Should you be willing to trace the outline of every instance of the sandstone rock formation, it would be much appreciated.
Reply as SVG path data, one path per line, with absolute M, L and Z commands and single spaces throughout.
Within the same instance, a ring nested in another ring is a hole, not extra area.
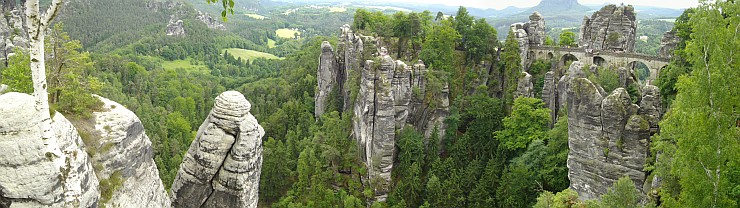
M 534 86 L 532 81 L 532 77 L 529 73 L 525 72 L 522 73 L 525 75 L 519 78 L 517 86 L 515 93 L 514 94 L 514 98 L 523 96 L 524 97 L 534 97 Z
M 198 11 L 198 13 L 196 17 L 197 20 L 199 20 L 207 25 L 208 28 L 216 30 L 220 30 L 225 31 L 226 29 L 226 27 L 221 23 L 217 20 L 210 16 L 209 14 Z
M 395 146 L 396 114 L 395 109 L 394 92 L 391 86 L 395 70 L 395 62 L 385 53 L 381 58 L 381 63 L 376 64 L 368 59 L 362 72 L 360 88 L 354 110 L 355 117 L 353 127 L 355 136 L 361 149 L 360 154 L 367 167 L 370 181 L 375 181 L 380 184 L 373 184 L 377 200 L 384 201 L 391 183 L 391 172 L 393 164 Z
M 319 61 L 319 67 L 317 73 L 317 80 L 318 86 L 315 97 L 315 115 L 316 119 L 320 118 L 324 112 L 327 106 L 327 100 L 332 91 L 336 81 L 336 74 L 334 73 L 339 73 L 336 62 L 334 54 L 334 50 L 331 45 L 328 41 L 324 41 L 321 46 L 322 52 Z
M 166 29 L 166 35 L 169 36 L 184 36 L 186 33 L 184 28 L 184 24 L 182 20 L 176 18 L 176 15 L 172 15 Z
M 218 96 L 211 112 L 199 129 L 196 137 L 184 158 L 171 189 L 172 207 L 257 207 L 259 182 L 262 160 L 262 148 L 261 139 L 264 134 L 264 130 L 250 112 L 251 105 L 240 92 L 233 91 L 227 91 Z
M 25 23 L 25 14 L 20 8 L 12 6 L 8 6 L 10 3 L 4 0 L 3 7 L 4 18 L 0 18 L 0 61 L 4 65 L 6 64 L 6 60 L 12 55 L 15 48 L 28 48 L 29 41 L 27 35 Z
M 335 49 L 327 42 L 322 43 L 322 51 L 318 73 L 318 90 L 315 97 L 316 101 L 315 114 L 318 119 L 325 110 L 330 94 L 337 100 L 343 102 L 340 111 L 354 113 L 346 116 L 354 116 L 353 125 L 353 135 L 358 144 L 361 157 L 367 167 L 369 175 L 366 181 L 375 189 L 375 200 L 384 201 L 387 195 L 395 150 L 395 132 L 409 125 L 429 137 L 434 129 L 438 129 L 440 136 L 444 134 L 443 122 L 449 113 L 448 89 L 446 85 L 438 92 L 427 92 L 427 70 L 421 59 L 412 65 L 399 60 L 393 60 L 388 54 L 387 49 L 378 46 L 382 44 L 372 37 L 356 34 L 346 25 L 342 27 L 338 45 Z M 347 86 L 351 83 L 360 85 L 358 93 L 349 91 L 356 86 Z M 426 95 L 428 93 L 433 93 L 431 101 Z M 352 93 L 357 94 L 353 100 Z
M 644 95 L 645 99 L 638 105 L 633 103 L 625 88 L 619 88 L 608 94 L 597 85 L 585 78 L 572 77 L 567 79 L 560 79 L 568 82 L 565 98 L 568 112 L 569 142 L 570 150 L 567 163 L 569 170 L 570 188 L 578 192 L 581 199 L 594 199 L 605 193 L 612 183 L 624 176 L 629 176 L 638 187 L 642 187 L 646 177 L 643 167 L 645 160 L 649 155 L 650 119 L 649 114 L 659 107 L 659 101 L 656 105 L 654 95 Z M 651 91 L 657 88 L 648 85 Z
M 584 17 L 583 23 L 580 29 L 579 38 L 579 47 L 584 48 L 588 51 L 596 51 L 601 50 L 625 52 L 633 52 L 634 50 L 637 22 L 634 9 L 631 5 L 625 6 L 618 6 L 611 4 L 602 8 L 590 17 Z
M 529 20 L 528 24 L 525 28 L 529 38 L 529 44 L 540 46 L 545 44 L 546 37 L 545 28 L 545 22 L 543 16 L 539 12 L 535 12 L 529 16 Z
M 517 41 L 519 46 L 519 54 L 521 58 L 521 65 L 522 67 L 527 68 L 527 64 L 529 48 L 529 38 L 528 34 L 525 29 L 527 25 L 528 24 L 522 23 L 515 23 L 517 24 L 512 24 L 511 29 L 514 33 L 514 37 Z M 523 68 L 522 71 L 524 70 Z
M 520 55 L 522 62 L 522 66 L 526 69 L 530 66 L 528 61 L 533 61 L 533 54 L 528 54 L 530 45 L 535 46 L 541 46 L 545 44 L 546 35 L 545 32 L 545 22 L 543 16 L 538 12 L 533 12 L 529 17 L 529 22 L 523 23 L 516 23 L 511 25 L 511 29 L 514 33 L 515 37 L 519 43 L 519 47 Z
M 661 40 L 661 46 L 659 50 L 659 56 L 666 58 L 670 58 L 673 56 L 673 52 L 677 46 L 680 41 L 680 39 L 677 35 L 676 37 L 676 33 L 675 29 L 670 31 L 666 32 Z
M 123 106 L 111 100 L 97 96 L 103 103 L 102 111 L 93 113 L 95 121 L 94 127 L 98 143 L 89 145 L 97 145 L 97 152 L 94 157 L 94 165 L 104 168 L 95 171 L 100 179 L 109 179 L 115 173 L 121 177 L 122 184 L 114 190 L 110 200 L 105 205 L 109 207 L 144 207 L 159 208 L 170 207 L 170 200 L 159 177 L 159 172 L 153 158 L 153 150 L 151 142 L 144 131 L 144 127 L 139 119 L 134 113 Z
M 29 95 L 12 92 L 0 95 L 0 151 L 3 155 L 0 159 L 0 207 L 97 207 L 98 200 L 97 179 L 93 170 L 91 162 L 84 150 L 84 145 L 77 131 L 65 117 L 59 113 L 54 115 L 52 126 L 59 148 L 63 153 L 62 158 L 56 158 L 51 154 L 46 152 L 47 148 L 41 138 L 41 132 L 39 126 L 40 120 L 34 107 L 34 98 Z M 60 168 L 54 163 L 56 159 L 61 159 L 63 163 Z

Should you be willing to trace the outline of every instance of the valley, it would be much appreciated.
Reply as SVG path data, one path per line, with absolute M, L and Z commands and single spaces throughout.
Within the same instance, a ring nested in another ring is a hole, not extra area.
M 26 1 L 0 0 L 0 96 L 0 207 L 526 207 L 736 207 L 740 201 L 740 94 L 736 85 L 740 78 L 739 5 L 733 1 L 693 2 L 694 7 L 679 9 L 592 1 L 542 0 L 519 4 L 431 1 L 251 0 L 64 0 L 57 13 L 44 13 L 59 0 Z M 40 7 L 38 15 L 26 15 L 28 5 Z M 44 17 L 32 28 L 34 17 Z

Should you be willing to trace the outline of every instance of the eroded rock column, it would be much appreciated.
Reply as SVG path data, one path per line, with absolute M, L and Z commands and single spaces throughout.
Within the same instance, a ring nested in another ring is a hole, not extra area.
M 261 139 L 264 135 L 264 130 L 250 112 L 251 105 L 240 92 L 233 91 L 227 91 L 217 97 L 214 107 L 207 118 L 198 130 L 196 138 L 191 145 L 182 163 L 171 189 L 172 203 L 173 207 L 257 207 L 258 199 L 258 189 L 262 160 L 262 148 Z

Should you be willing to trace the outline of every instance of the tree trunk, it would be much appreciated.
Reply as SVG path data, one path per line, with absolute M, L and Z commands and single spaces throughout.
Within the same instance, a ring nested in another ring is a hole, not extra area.
M 30 67 L 32 74 L 35 102 L 35 107 L 41 120 L 40 127 L 42 134 L 42 140 L 47 152 L 47 157 L 53 160 L 55 166 L 60 168 L 65 165 L 65 156 L 61 151 L 57 143 L 57 139 L 54 134 L 51 125 L 52 120 L 50 116 L 48 98 L 47 86 L 45 69 L 44 44 L 45 31 L 48 25 L 56 15 L 57 9 L 61 4 L 61 0 L 54 0 L 44 16 L 39 12 L 39 0 L 27 0 L 25 5 L 29 40 L 30 63 Z

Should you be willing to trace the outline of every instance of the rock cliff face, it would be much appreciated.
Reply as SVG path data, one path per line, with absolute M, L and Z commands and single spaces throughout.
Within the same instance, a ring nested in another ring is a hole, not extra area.
M 317 73 L 317 78 L 318 88 L 316 92 L 315 99 L 315 117 L 318 119 L 324 112 L 327 106 L 327 100 L 332 91 L 336 82 L 336 74 L 341 72 L 337 70 L 336 61 L 333 48 L 328 41 L 324 41 L 321 46 L 322 52 L 319 61 L 319 67 Z
M 370 181 L 375 181 L 374 187 L 377 200 L 384 201 L 390 186 L 393 163 L 395 144 L 396 116 L 395 107 L 395 98 L 392 83 L 395 72 L 396 63 L 386 54 L 382 54 L 381 63 L 376 64 L 372 61 L 367 61 L 362 72 L 360 88 L 354 110 L 355 117 L 353 126 L 355 137 L 361 148 L 360 153 L 367 167 Z
M 527 60 L 530 59 L 531 54 L 528 54 L 530 45 L 539 46 L 544 45 L 546 37 L 545 30 L 545 22 L 543 16 L 537 12 L 533 12 L 529 17 L 530 22 L 522 23 L 516 23 L 511 25 L 511 29 L 514 33 L 519 45 L 520 56 L 522 60 L 522 65 L 525 69 L 528 68 L 528 64 Z
M 659 55 L 662 57 L 666 58 L 670 58 L 673 56 L 673 52 L 677 46 L 677 45 L 680 41 L 680 37 L 676 36 L 675 30 L 671 30 L 671 31 L 666 32 L 661 40 L 661 46 L 659 50 Z
M 376 200 L 384 201 L 387 195 L 387 189 L 391 182 L 391 172 L 393 165 L 396 131 L 410 125 L 429 137 L 436 127 L 443 136 L 443 122 L 449 113 L 448 90 L 446 86 L 434 95 L 433 101 L 426 98 L 427 90 L 426 67 L 421 60 L 411 66 L 402 61 L 392 59 L 385 48 L 381 47 L 375 38 L 353 33 L 346 24 L 342 30 L 337 48 L 332 48 L 327 41 L 323 43 L 317 75 L 318 79 L 318 90 L 315 97 L 316 101 L 315 111 L 317 119 L 325 110 L 327 98 L 331 92 L 336 92 L 337 100 L 343 101 L 341 111 L 354 113 L 346 116 L 354 116 L 353 134 L 358 144 L 361 157 L 367 167 L 369 175 L 366 181 L 375 189 Z M 353 100 L 350 90 L 353 86 L 347 86 L 351 83 L 359 85 L 359 90 Z
M 226 27 L 221 23 L 217 20 L 212 17 L 208 14 L 198 11 L 198 15 L 195 18 L 206 24 L 208 28 L 216 30 L 226 30 Z
M 517 85 L 517 89 L 514 96 L 517 97 L 534 97 L 534 86 L 532 81 L 532 77 L 529 73 L 525 72 L 523 72 L 524 76 L 522 76 L 519 80 Z
M 619 88 L 608 94 L 588 79 L 576 76 L 566 76 L 560 81 L 568 83 L 557 87 L 566 86 L 565 102 L 568 112 L 569 144 L 570 151 L 568 157 L 569 178 L 571 182 L 570 188 L 578 192 L 581 199 L 594 199 L 605 193 L 608 187 L 622 176 L 629 176 L 638 187 L 642 187 L 646 177 L 643 167 L 645 160 L 648 156 L 652 122 L 657 122 L 652 116 L 660 106 L 659 100 L 655 95 L 657 88 L 648 85 L 639 105 L 633 104 L 627 91 L 623 88 Z
M 637 23 L 634 9 L 631 5 L 625 6 L 618 6 L 611 4 L 602 8 L 590 17 L 584 17 L 583 23 L 580 29 L 579 38 L 579 47 L 584 48 L 588 51 L 593 50 L 622 51 L 625 52 L 633 52 L 634 50 Z
M 19 7 L 11 6 L 11 2 L 3 1 L 3 13 L 5 18 L 0 18 L 0 62 L 4 65 L 10 56 L 14 53 L 13 49 L 17 47 L 22 48 L 28 48 L 29 41 L 27 35 L 25 23 L 25 14 Z M 12 3 L 16 3 L 13 0 Z
M 240 92 L 233 91 L 227 91 L 218 96 L 211 112 L 199 129 L 196 137 L 184 158 L 171 189 L 172 207 L 257 207 L 258 197 L 258 189 L 262 160 L 262 148 L 261 139 L 264 134 L 264 130 L 250 112 L 251 105 Z
M 519 45 L 519 49 L 521 60 L 522 72 L 527 71 L 532 61 L 534 61 L 534 54 L 529 54 L 529 50 L 530 46 L 541 46 L 545 44 L 546 35 L 545 30 L 545 22 L 543 16 L 538 12 L 533 12 L 529 17 L 529 22 L 523 23 L 516 23 L 511 25 L 511 29 L 514 33 Z M 532 82 L 531 77 L 528 73 L 529 78 L 525 78 L 526 82 L 520 79 L 517 90 L 517 96 L 533 97 L 535 95 L 530 91 L 534 88 L 529 86 L 534 84 Z
M 109 179 L 115 173 L 121 177 L 122 185 L 114 190 L 110 200 L 104 204 L 108 207 L 148 207 L 157 208 L 170 207 L 170 200 L 159 177 L 159 172 L 154 162 L 152 144 L 145 132 L 142 123 L 134 113 L 118 103 L 102 97 L 98 97 L 103 103 L 103 111 L 94 113 L 95 123 L 94 128 L 99 137 L 97 146 L 98 151 L 94 158 L 94 164 L 102 168 L 95 171 L 100 179 Z
M 60 168 L 54 162 L 54 156 L 46 152 L 47 148 L 41 138 L 40 123 L 35 108 L 33 108 L 34 98 L 30 95 L 11 92 L 0 96 L 0 141 L 0 151 L 3 155 L 0 159 L 0 207 L 97 207 L 98 200 L 97 179 L 93 170 L 91 162 L 84 150 L 84 145 L 76 130 L 68 120 L 61 113 L 56 113 L 53 119 L 52 126 L 58 144 L 63 153 L 63 163 Z
M 182 20 L 175 18 L 177 16 L 173 15 L 170 20 L 167 26 L 166 31 L 166 35 L 169 36 L 183 36 L 187 33 L 185 33 L 184 24 Z

